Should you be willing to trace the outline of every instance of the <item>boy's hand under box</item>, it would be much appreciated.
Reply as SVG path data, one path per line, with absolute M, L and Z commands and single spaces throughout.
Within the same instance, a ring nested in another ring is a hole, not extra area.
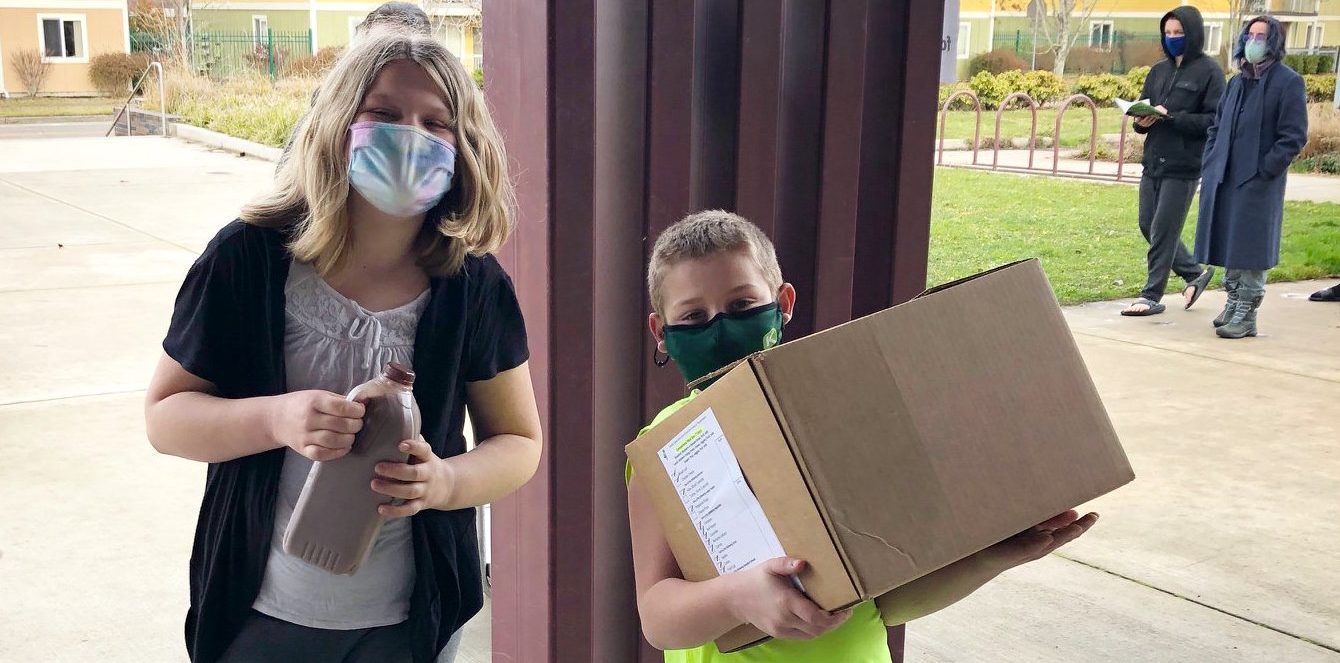
M 672 416 L 626 447 L 635 473 L 650 495 L 684 578 L 698 582 L 784 554 L 809 562 L 796 581 L 817 605 L 832 612 L 881 595 L 1127 483 L 1134 475 L 1038 261 L 1031 259 L 937 288 L 908 303 L 750 357 Z M 737 650 L 761 640 L 759 631 L 743 627 L 717 641 L 721 651 Z

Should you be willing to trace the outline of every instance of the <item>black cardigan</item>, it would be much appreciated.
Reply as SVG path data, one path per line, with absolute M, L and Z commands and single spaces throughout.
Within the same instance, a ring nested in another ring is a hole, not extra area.
M 177 297 L 164 350 L 189 372 L 214 384 L 222 397 L 239 399 L 286 393 L 284 358 L 285 284 L 291 260 L 284 231 L 234 222 L 221 229 L 189 271 Z M 487 380 L 528 360 L 524 323 L 510 279 L 493 256 L 469 257 L 458 274 L 430 279 L 430 301 L 418 324 L 414 355 L 417 378 L 413 391 L 422 413 L 422 434 L 440 457 L 464 454 L 465 383 Z M 211 663 L 219 658 L 237 634 L 259 591 L 271 543 L 276 497 L 284 453 L 282 448 L 209 465 L 190 564 L 190 606 L 186 620 L 186 645 L 192 662 Z M 414 661 L 431 662 L 450 637 L 483 606 L 473 508 L 454 511 L 425 510 L 411 517 L 416 576 L 409 616 Z

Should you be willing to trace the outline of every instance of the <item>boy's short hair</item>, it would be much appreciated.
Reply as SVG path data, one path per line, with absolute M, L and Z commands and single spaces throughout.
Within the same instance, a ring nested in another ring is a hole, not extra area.
M 781 288 L 783 280 L 774 245 L 759 227 L 737 214 L 722 210 L 708 210 L 692 214 L 670 226 L 657 239 L 650 260 L 648 270 L 648 289 L 653 309 L 659 314 L 664 314 L 664 303 L 661 288 L 666 272 L 674 265 L 685 260 L 699 259 L 720 253 L 748 249 L 750 255 L 762 272 L 768 286 L 775 291 Z
M 393 1 L 384 3 L 369 13 L 365 19 L 356 26 L 355 31 L 356 36 L 363 36 L 370 30 L 376 28 L 384 28 L 427 36 L 431 36 L 432 32 L 431 22 L 426 12 L 420 6 L 407 2 Z

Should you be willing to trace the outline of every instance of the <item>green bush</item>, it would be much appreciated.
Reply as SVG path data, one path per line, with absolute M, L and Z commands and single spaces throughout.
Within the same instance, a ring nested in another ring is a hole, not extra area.
M 482 90 L 485 88 L 485 80 L 482 68 L 475 68 L 472 72 L 473 78 L 478 88 Z
M 938 102 L 937 107 L 942 109 L 949 97 L 958 92 L 963 91 L 972 91 L 967 83 L 957 83 L 955 84 L 944 84 L 939 86 Z M 950 105 L 950 110 L 970 110 L 974 107 L 971 99 L 967 97 L 959 97 Z
M 969 86 L 978 96 L 984 109 L 996 109 L 1005 98 L 1014 92 L 1025 91 L 1026 86 L 1024 72 L 1017 70 L 1010 70 L 996 76 L 986 71 L 978 72 L 969 82 Z
M 1124 77 L 1106 73 L 1080 76 L 1073 89 L 1074 93 L 1086 95 L 1100 106 L 1112 105 L 1114 99 L 1119 97 L 1126 98 L 1129 85 L 1128 79 Z
M 1335 73 L 1329 74 L 1312 74 L 1303 76 L 1309 102 L 1325 103 L 1333 100 L 1336 92 L 1337 78 Z
M 1028 72 L 1024 76 L 1024 86 L 1023 91 L 1030 95 L 1040 106 L 1058 101 L 1067 95 L 1068 88 L 1064 80 L 1052 72 L 1039 70 Z
M 968 72 L 970 76 L 975 76 L 979 73 L 986 72 L 993 74 L 999 74 L 1013 70 L 1024 70 L 1027 65 L 1012 49 L 1000 48 L 975 56 L 970 60 Z
M 1143 88 L 1151 68 L 1150 66 L 1141 66 L 1130 69 L 1125 76 L 1127 85 L 1123 98 L 1135 100 L 1140 94 Z
M 1335 60 L 1332 56 L 1319 54 L 1293 54 L 1285 56 L 1284 63 L 1302 75 L 1325 74 L 1334 73 Z
M 145 71 L 149 64 L 149 55 L 142 53 L 104 53 L 92 58 L 89 65 L 89 79 L 101 93 L 111 96 L 123 96 L 129 93 L 131 87 Z

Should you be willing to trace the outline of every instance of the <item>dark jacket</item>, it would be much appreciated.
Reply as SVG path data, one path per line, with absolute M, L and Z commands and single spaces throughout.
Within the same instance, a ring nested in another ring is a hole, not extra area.
M 1170 116 L 1147 128 L 1135 127 L 1135 132 L 1146 134 L 1143 162 L 1145 176 L 1195 179 L 1200 176 L 1202 158 L 1207 132 L 1213 122 L 1216 106 L 1225 87 L 1225 74 L 1215 59 L 1204 53 L 1205 31 L 1202 16 L 1195 7 L 1181 6 L 1167 13 L 1160 21 L 1160 36 L 1169 18 L 1177 18 L 1182 24 L 1186 38 L 1186 48 L 1180 66 L 1164 44 L 1168 58 L 1153 65 L 1139 97 L 1150 100 L 1151 105 L 1164 105 Z
M 1274 19 L 1255 19 L 1270 23 L 1270 59 L 1260 67 L 1242 64 L 1243 72 L 1232 78 L 1222 98 L 1205 154 L 1195 249 L 1196 261 L 1232 269 L 1265 270 L 1278 265 L 1287 174 L 1290 165 L 1307 141 L 1308 121 L 1305 86 L 1301 76 L 1278 60 L 1284 56 L 1283 33 Z M 1237 52 L 1241 53 L 1241 35 Z
M 220 231 L 190 269 L 178 295 L 164 349 L 189 372 L 214 384 L 223 398 L 243 398 L 286 393 L 284 358 L 285 303 L 284 288 L 291 260 L 283 231 L 234 222 Z M 510 280 L 493 256 L 470 257 L 457 275 L 431 278 L 429 303 L 419 322 L 413 363 L 420 368 L 413 390 L 422 414 L 422 435 L 441 458 L 464 453 L 465 383 L 486 380 L 527 360 L 525 325 Z M 192 662 L 211 663 L 219 659 L 238 632 L 260 589 L 270 548 L 277 491 L 285 452 L 282 448 L 209 465 L 190 563 L 190 606 L 186 620 L 186 646 Z M 412 516 L 415 580 L 409 612 L 410 645 L 415 663 L 430 663 L 455 631 L 482 608 L 482 591 L 474 510 L 442 511 L 429 509 Z

